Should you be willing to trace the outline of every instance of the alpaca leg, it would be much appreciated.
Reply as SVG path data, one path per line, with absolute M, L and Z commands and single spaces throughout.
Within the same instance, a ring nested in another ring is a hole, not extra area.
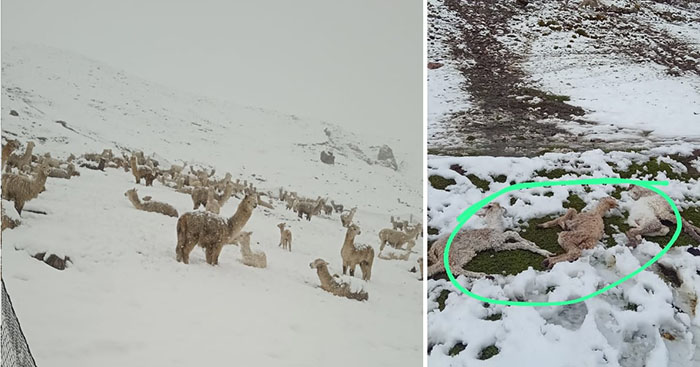
M 178 242 L 176 248 L 176 258 L 177 262 L 179 262 L 183 261 L 183 253 L 185 246 L 185 242 L 184 238 L 180 238 L 180 236 L 178 236 Z
M 572 219 L 576 216 L 577 212 L 574 208 L 569 208 L 565 214 L 565 215 L 550 221 L 543 223 L 537 225 L 537 228 L 549 228 L 559 226 L 563 229 L 565 229 L 565 222 Z
M 189 264 L 189 255 L 196 245 L 196 241 L 190 241 L 192 242 L 187 242 L 182 250 L 182 257 L 183 263 L 188 264 Z
M 289 252 L 293 251 L 292 250 L 292 244 L 291 240 L 292 239 L 288 240 L 288 244 L 287 244 Z
M 505 232 L 504 242 L 499 244 L 492 249 L 498 251 L 514 250 L 519 249 L 530 251 L 539 254 L 543 256 L 550 256 L 554 255 L 550 252 L 540 248 L 535 244 L 529 241 L 524 239 L 517 233 L 512 231 L 507 231 L 509 232 Z M 509 240 L 514 242 L 508 242 Z
M 346 273 L 348 266 L 346 262 L 343 262 L 343 275 L 346 275 Z
M 653 220 L 643 222 L 639 227 L 633 228 L 629 230 L 626 234 L 630 245 L 634 247 L 638 245 L 642 238 L 642 236 L 648 235 L 649 236 L 664 236 L 669 232 L 669 228 L 662 224 L 658 219 L 654 218 Z
M 214 247 L 213 251 L 212 258 L 213 265 L 218 265 L 218 260 L 223 248 L 223 244 L 218 244 Z
M 577 259 L 581 256 L 581 249 L 577 248 L 569 251 L 563 254 L 549 257 L 543 261 L 543 266 L 546 268 L 551 269 L 556 263 L 560 262 L 569 261 L 573 261 Z
M 681 220 L 681 221 L 684 231 L 691 237 L 697 241 L 700 242 L 700 229 L 684 219 Z
M 349 265 L 349 272 L 350 276 L 354 276 L 354 272 L 356 267 L 356 264 L 351 264 L 353 265 Z
M 24 205 L 24 201 L 23 200 L 15 199 L 14 206 L 18 213 L 19 214 L 21 215 L 22 210 Z

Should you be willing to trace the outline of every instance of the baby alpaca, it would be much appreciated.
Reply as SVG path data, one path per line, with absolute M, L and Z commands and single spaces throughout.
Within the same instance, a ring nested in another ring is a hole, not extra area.
M 670 230 L 663 222 L 675 226 L 677 223 L 675 215 L 668 203 L 665 199 L 651 190 L 640 186 L 634 185 L 629 190 L 630 196 L 636 201 L 631 207 L 629 212 L 628 223 L 632 228 L 626 232 L 629 245 L 635 247 L 639 244 L 643 236 L 664 236 L 668 234 Z M 700 229 L 681 217 L 683 231 L 700 243 Z
M 125 195 L 136 209 L 143 210 L 143 211 L 159 213 L 167 216 L 174 217 L 178 217 L 178 213 L 176 209 L 171 205 L 166 203 L 155 201 L 149 200 L 145 202 L 141 202 L 138 197 L 137 190 L 134 188 L 125 192 L 124 196 Z
M 334 295 L 360 301 L 368 300 L 368 293 L 362 289 L 355 292 L 352 291 L 350 284 L 336 280 L 340 278 L 336 276 L 331 276 L 328 270 L 328 263 L 319 258 L 309 264 L 310 268 L 317 270 L 317 274 L 321 283 L 320 288 Z
M 258 268 L 266 268 L 267 265 L 265 253 L 261 251 L 252 251 L 250 248 L 250 238 L 253 232 L 244 232 L 239 233 L 237 237 L 237 242 L 240 246 L 240 249 L 242 257 L 242 261 L 245 265 Z
M 285 229 L 286 224 L 284 223 L 280 223 L 277 225 L 280 230 L 280 242 L 279 247 L 280 245 L 283 249 L 287 249 L 291 252 L 292 237 L 292 233 L 289 229 Z
M 503 251 L 520 249 L 530 251 L 543 256 L 552 256 L 552 253 L 540 248 L 533 243 L 524 239 L 516 231 L 506 231 L 503 222 L 504 210 L 497 202 L 486 206 L 480 216 L 485 217 L 488 228 L 479 229 L 461 230 L 456 234 L 450 247 L 449 262 L 450 269 L 454 276 L 463 275 L 470 277 L 482 277 L 488 274 L 470 271 L 463 269 L 479 252 L 490 250 L 497 251 Z M 428 277 L 445 270 L 443 256 L 450 233 L 446 234 L 433 243 L 428 252 Z
M 176 260 L 188 264 L 190 252 L 198 245 L 205 250 L 207 264 L 217 265 L 219 256 L 224 245 L 237 236 L 251 216 L 253 211 L 257 206 L 257 195 L 253 193 L 248 193 L 239 205 L 236 212 L 228 219 L 209 212 L 189 212 L 182 215 L 177 221 L 177 234 L 178 242 L 176 248 Z
M 374 255 L 374 250 L 371 246 L 362 244 L 355 244 L 354 240 L 357 235 L 361 234 L 360 228 L 354 224 L 350 224 L 348 227 L 343 245 L 341 249 L 341 255 L 343 262 L 343 274 L 345 274 L 348 269 L 351 276 L 354 276 L 355 267 L 359 265 L 362 272 L 362 279 L 368 281 L 371 277 L 371 272 Z
M 577 213 L 576 209 L 570 208 L 564 216 L 542 224 L 538 225 L 539 228 L 549 228 L 558 226 L 565 231 L 559 233 L 558 240 L 559 245 L 567 252 L 556 256 L 551 256 L 544 260 L 543 265 L 547 268 L 551 268 L 554 264 L 564 261 L 574 261 L 580 257 L 582 250 L 594 248 L 604 235 L 604 224 L 603 217 L 609 210 L 618 206 L 617 201 L 612 197 L 605 197 L 599 201 L 598 205 L 592 211 L 581 213 Z

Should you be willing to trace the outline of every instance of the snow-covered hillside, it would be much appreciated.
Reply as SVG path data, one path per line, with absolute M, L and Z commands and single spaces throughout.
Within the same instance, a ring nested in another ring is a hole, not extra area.
M 417 274 L 410 272 L 419 254 L 414 252 L 408 261 L 374 260 L 371 280 L 362 286 L 369 292 L 369 301 L 358 302 L 334 296 L 320 289 L 316 271 L 308 266 L 316 257 L 329 261 L 332 274 L 342 272 L 340 250 L 345 234 L 337 214 L 315 216 L 310 222 L 300 220 L 279 201 L 273 200 L 274 210 L 258 206 L 244 229 L 252 232 L 252 248 L 266 252 L 268 269 L 243 266 L 238 246 L 225 246 L 217 267 L 206 265 L 201 247 L 193 251 L 189 266 L 175 262 L 176 218 L 136 210 L 124 196 L 125 191 L 136 186 L 139 195 L 170 203 L 182 214 L 193 209 L 190 197 L 155 182 L 153 188 L 135 183 L 131 173 L 108 168 L 105 172 L 81 169 L 81 175 L 68 180 L 48 178 L 45 192 L 25 206 L 19 227 L 2 232 L 2 273 L 16 311 L 38 366 L 114 366 L 271 365 L 400 366 L 420 365 L 422 358 L 422 287 Z M 175 92 L 66 51 L 2 41 L 2 137 L 36 142 L 36 154 L 51 153 L 54 158 L 112 149 L 116 152 L 142 150 L 165 166 L 181 162 L 215 168 L 219 178 L 229 171 L 236 178 L 253 182 L 259 190 L 276 192 L 280 186 L 308 197 L 324 196 L 358 210 L 354 220 L 363 230 L 356 241 L 372 245 L 378 253 L 378 230 L 390 226 L 390 215 L 419 219 L 422 205 L 421 161 L 399 141 L 379 141 L 369 132 L 355 132 L 352 128 Z M 59 271 L 31 256 L 41 252 L 71 257 L 67 269 Z M 379 146 L 392 146 L 399 170 L 376 163 Z M 293 233 L 292 253 L 279 248 L 279 222 L 286 222 Z M 332 150 L 337 158 L 334 166 L 319 162 L 320 151 Z M 222 209 L 222 216 L 232 216 L 240 200 L 233 197 Z M 419 134 L 420 126 L 403 133 Z M 11 204 L 5 200 L 2 205 L 11 213 Z

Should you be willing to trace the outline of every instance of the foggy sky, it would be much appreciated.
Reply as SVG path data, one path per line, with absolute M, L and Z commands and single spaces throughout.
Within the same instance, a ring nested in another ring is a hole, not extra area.
M 80 0 L 43 1 L 33 0 L 2 0 L 2 39 L 31 42 L 74 51 L 146 79 L 181 90 L 343 124 L 355 124 L 355 130 L 370 131 L 383 136 L 394 135 L 398 127 L 405 131 L 403 141 L 422 146 L 422 0 L 355 0 L 351 1 L 307 0 L 248 1 Z

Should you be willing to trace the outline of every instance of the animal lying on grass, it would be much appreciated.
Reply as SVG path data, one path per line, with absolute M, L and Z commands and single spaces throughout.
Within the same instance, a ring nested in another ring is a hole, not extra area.
M 558 226 L 565 231 L 559 233 L 558 239 L 558 243 L 567 253 L 549 257 L 543 261 L 543 266 L 550 269 L 554 264 L 564 261 L 573 261 L 577 259 L 581 256 L 582 250 L 594 248 L 602 238 L 604 234 L 604 224 L 603 217 L 609 210 L 618 206 L 617 201 L 611 197 L 605 197 L 599 201 L 596 207 L 592 210 L 587 212 L 579 213 L 573 208 L 568 209 L 565 215 L 558 218 L 538 225 L 539 228 L 549 228 Z
M 633 185 L 629 191 L 630 195 L 635 201 L 629 210 L 628 223 L 631 227 L 626 233 L 629 245 L 635 247 L 640 243 L 643 236 L 666 236 L 670 230 L 667 225 L 676 226 L 677 221 L 674 213 L 667 201 L 662 197 L 651 190 L 641 186 Z M 699 228 L 681 217 L 682 228 L 685 233 L 700 243 L 700 228 Z
M 490 250 L 497 251 L 503 251 L 520 249 L 530 251 L 543 256 L 552 256 L 552 253 L 540 248 L 535 244 L 522 238 L 516 231 L 506 231 L 503 222 L 503 215 L 505 211 L 498 203 L 493 203 L 484 207 L 482 213 L 476 214 L 484 217 L 488 228 L 461 230 L 455 235 L 450 247 L 449 262 L 450 269 L 454 276 L 463 275 L 470 277 L 483 277 L 488 275 L 484 273 L 465 270 L 464 266 L 470 262 L 479 252 Z M 435 241 L 429 249 L 427 258 L 429 263 L 428 272 L 429 277 L 445 271 L 443 259 L 445 248 L 450 234 L 446 234 Z

